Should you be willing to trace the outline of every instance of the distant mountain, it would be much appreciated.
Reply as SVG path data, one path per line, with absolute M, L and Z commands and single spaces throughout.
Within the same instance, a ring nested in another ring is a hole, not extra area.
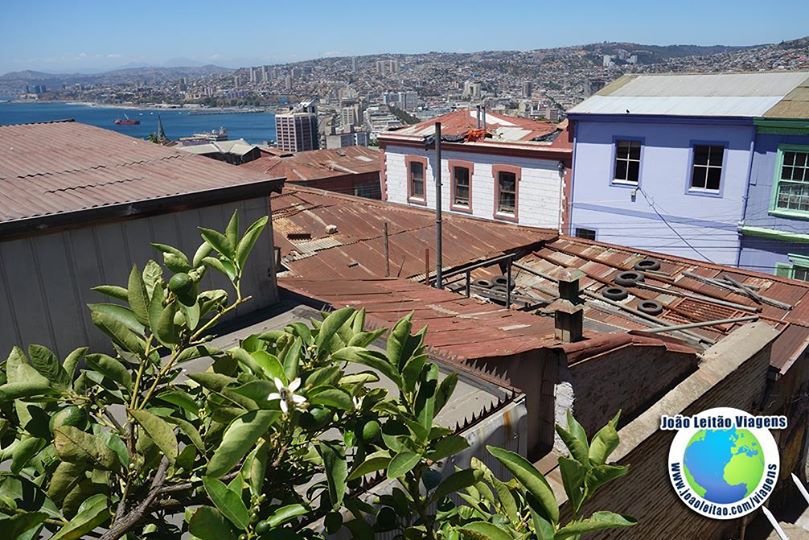
M 84 84 L 127 82 L 133 80 L 166 81 L 179 79 L 184 77 L 195 78 L 228 73 L 233 70 L 210 64 L 209 65 L 187 66 L 175 66 L 171 67 L 159 66 L 128 65 L 118 69 L 95 73 L 56 74 L 30 70 L 6 73 L 0 77 L 0 81 L 9 82 L 21 82 L 25 84 L 49 84 L 54 85 L 83 83 Z
M 618 55 L 624 52 L 636 55 L 639 63 L 658 63 L 668 59 L 695 56 L 704 56 L 734 52 L 761 47 L 763 45 L 737 46 L 714 45 L 708 46 L 680 44 L 668 45 L 651 45 L 623 42 L 603 42 L 584 45 L 582 49 L 595 54 L 612 55 Z

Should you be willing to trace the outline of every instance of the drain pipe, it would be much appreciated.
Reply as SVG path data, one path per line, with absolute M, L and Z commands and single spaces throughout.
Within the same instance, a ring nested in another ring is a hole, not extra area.
M 442 139 L 440 122 L 435 122 L 435 166 L 434 171 L 436 195 L 436 215 L 435 219 L 436 227 L 436 277 L 435 286 L 439 289 L 443 289 L 442 268 L 443 261 L 442 258 L 442 162 L 441 149 Z

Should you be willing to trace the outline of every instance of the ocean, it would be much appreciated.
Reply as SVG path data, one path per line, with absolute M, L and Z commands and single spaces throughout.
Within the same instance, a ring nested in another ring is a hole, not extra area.
M 243 138 L 251 143 L 259 144 L 275 140 L 275 114 L 268 112 L 248 112 L 242 113 L 203 111 L 196 113 L 180 109 L 142 109 L 120 108 L 50 102 L 52 103 L 0 103 L 0 125 L 50 121 L 72 118 L 76 121 L 115 131 L 138 138 L 144 138 L 157 131 L 157 117 L 159 113 L 167 136 L 171 139 L 192 135 L 194 133 L 216 130 L 223 126 L 227 131 L 230 139 Z M 124 113 L 130 118 L 140 120 L 141 124 L 126 126 L 113 124 L 117 118 L 123 118 Z

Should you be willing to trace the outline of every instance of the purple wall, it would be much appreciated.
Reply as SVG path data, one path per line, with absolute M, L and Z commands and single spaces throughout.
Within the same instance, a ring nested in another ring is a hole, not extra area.
M 788 233 L 809 234 L 809 214 L 805 219 L 777 216 L 770 213 L 773 194 L 773 185 L 777 174 L 776 167 L 778 145 L 809 145 L 809 135 L 787 135 L 759 133 L 756 137 L 753 165 L 751 172 L 747 206 L 744 221 L 745 226 L 771 229 Z M 809 257 L 809 244 L 748 236 L 742 238 L 742 248 L 739 262 L 742 267 L 769 273 L 773 272 L 777 262 L 789 263 L 788 254 L 796 254 Z
M 571 206 L 571 234 L 578 228 L 595 229 L 597 240 L 723 264 L 737 265 L 740 246 L 738 224 L 743 216 L 755 129 L 750 120 L 724 119 L 651 118 L 647 117 L 596 119 L 576 115 L 573 187 Z M 721 144 L 726 147 L 719 193 L 700 193 L 690 190 L 692 147 L 695 143 Z M 639 189 L 613 183 L 615 139 L 639 139 L 642 144 Z

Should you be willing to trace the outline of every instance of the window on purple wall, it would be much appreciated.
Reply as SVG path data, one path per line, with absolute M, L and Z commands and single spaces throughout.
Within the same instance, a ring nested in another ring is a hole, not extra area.
M 695 189 L 717 191 L 720 189 L 724 152 L 724 147 L 719 145 L 695 145 L 693 148 L 693 161 L 691 187 Z

